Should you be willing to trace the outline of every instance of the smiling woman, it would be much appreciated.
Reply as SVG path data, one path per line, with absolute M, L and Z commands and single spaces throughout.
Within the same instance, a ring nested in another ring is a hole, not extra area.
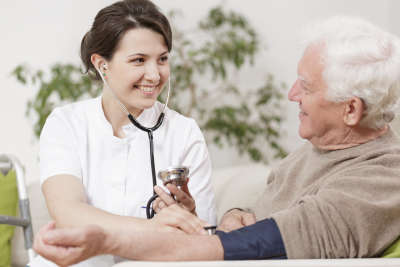
M 127 0 L 115 3 L 101 10 L 96 17 L 91 29 L 84 37 L 81 44 L 81 56 L 85 70 L 93 80 L 106 82 L 103 86 L 103 93 L 100 97 L 71 104 L 54 110 L 47 120 L 40 137 L 40 164 L 42 188 L 51 217 L 55 220 L 57 228 L 73 228 L 87 223 L 96 224 L 107 230 L 124 229 L 128 231 L 142 231 L 207 234 L 202 227 L 217 223 L 214 196 L 211 181 L 211 165 L 206 145 L 202 134 L 195 121 L 166 108 L 164 121 L 154 134 L 155 171 L 172 166 L 188 166 L 190 171 L 190 184 L 182 186 L 182 190 L 175 188 L 169 188 L 180 201 L 180 205 L 167 195 L 163 194 L 162 200 L 168 202 L 171 208 L 161 209 L 152 220 L 145 220 L 145 208 L 148 200 L 153 194 L 148 135 L 133 125 L 114 98 L 113 93 L 125 108 L 138 122 L 146 127 L 155 125 L 165 106 L 156 100 L 168 81 L 170 74 L 168 58 L 172 45 L 172 35 L 169 22 L 153 3 L 147 0 Z M 112 266 L 118 259 L 108 255 L 91 258 L 76 266 Z M 54 266 L 54 264 L 38 256 L 29 266 Z M 155 181 L 162 187 L 162 180 Z
M 91 61 L 93 66 L 101 66 L 103 76 L 115 95 L 130 114 L 137 118 L 141 114 L 143 110 L 151 108 L 167 82 L 170 74 L 170 70 L 168 62 L 169 51 L 165 43 L 163 36 L 149 29 L 136 28 L 127 32 L 120 42 L 118 51 L 116 51 L 111 60 L 107 60 L 101 55 L 96 53 L 91 55 Z M 103 91 L 103 106 L 105 115 L 111 124 L 117 137 L 124 138 L 125 136 L 120 125 L 118 125 L 119 118 L 112 116 L 114 109 L 119 110 L 118 106 L 109 90 Z M 127 116 L 124 121 L 121 121 L 124 125 L 129 123 Z

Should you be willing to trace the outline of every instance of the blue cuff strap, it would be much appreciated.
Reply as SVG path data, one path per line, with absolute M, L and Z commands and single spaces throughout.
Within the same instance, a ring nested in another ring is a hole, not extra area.
M 237 260 L 272 259 L 282 259 L 286 258 L 286 252 L 282 237 L 276 222 L 272 219 L 260 221 L 252 225 L 241 228 L 237 230 L 226 233 L 218 230 L 216 233 L 220 238 L 224 249 L 224 254 L 225 260 Z

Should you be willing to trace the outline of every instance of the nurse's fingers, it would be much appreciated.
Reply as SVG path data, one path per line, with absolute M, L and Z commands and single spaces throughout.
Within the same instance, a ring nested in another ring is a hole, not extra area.
M 168 209 L 164 209 L 168 212 L 175 216 L 179 217 L 183 219 L 187 222 L 195 229 L 198 234 L 209 234 L 204 229 L 204 227 L 211 226 L 208 222 L 203 221 L 193 214 L 177 205 L 172 205 Z
M 186 183 L 181 185 L 180 188 L 183 192 L 184 192 L 191 198 L 193 198 L 189 191 L 188 184 L 190 179 L 191 178 L 187 177 L 187 181 Z
M 181 229 L 184 233 L 189 234 L 197 234 L 196 229 L 189 223 L 185 219 L 178 217 L 172 216 L 168 216 L 165 221 L 167 225 L 174 227 L 167 230 L 174 231 Z
M 158 213 L 164 208 L 169 207 L 159 198 L 157 198 L 153 203 L 153 208 L 156 213 Z
M 183 216 L 178 212 L 169 208 L 167 208 L 162 210 L 159 214 L 151 220 L 150 221 L 155 224 L 153 224 L 155 227 L 155 231 L 166 232 L 172 232 L 176 233 L 178 231 L 185 232 L 183 233 L 189 234 L 193 234 L 197 231 L 196 230 L 192 225 L 192 224 L 187 221 L 184 216 Z M 180 210 L 184 211 L 183 209 Z
M 168 206 L 178 203 L 169 195 L 160 187 L 156 185 L 154 188 L 154 189 L 157 194 L 166 205 Z
M 67 247 L 60 246 L 48 244 L 43 240 L 43 236 L 50 231 L 55 229 L 55 221 L 51 221 L 48 223 L 40 229 L 34 240 L 33 248 L 35 252 L 36 252 L 41 255 L 47 259 L 57 262 L 59 266 L 63 267 L 64 266 L 70 266 L 62 262 L 58 262 L 58 258 L 65 258 L 65 256 L 69 256 L 68 253 L 71 253 L 70 252 Z
M 47 248 L 47 244 L 44 243 L 42 238 L 43 234 L 50 230 L 55 229 L 55 221 L 50 221 L 45 225 L 41 227 L 36 236 L 34 239 L 33 248 L 38 254 Z
M 178 228 L 172 227 L 165 227 L 162 232 L 171 233 L 176 234 L 185 235 L 188 234 L 184 231 Z
M 168 190 L 176 196 L 183 208 L 187 210 L 192 213 L 194 213 L 196 208 L 195 200 L 192 198 L 190 194 L 189 195 L 187 194 L 182 190 L 171 184 L 168 184 L 167 186 Z
M 53 220 L 51 220 L 51 221 L 47 223 L 47 224 L 40 228 L 40 229 L 38 233 L 38 235 L 43 235 L 45 232 L 55 229 L 56 225 L 55 221 Z
M 192 235 L 194 231 L 199 234 L 207 234 L 203 227 L 210 225 L 208 223 L 201 220 L 197 217 L 191 213 L 185 210 L 177 204 L 174 204 L 162 210 L 156 218 L 160 220 L 161 224 L 166 224 L 175 227 L 179 227 L 187 233 Z M 188 228 L 188 224 L 192 229 Z M 182 227 L 180 226 L 182 223 Z
M 87 259 L 96 255 L 101 254 L 101 249 L 104 244 L 103 242 L 107 234 L 103 229 L 95 225 L 84 225 L 71 229 L 51 229 L 43 232 L 39 235 L 42 239 L 43 247 L 37 251 L 40 254 L 45 258 L 55 263 L 60 266 L 69 266 Z

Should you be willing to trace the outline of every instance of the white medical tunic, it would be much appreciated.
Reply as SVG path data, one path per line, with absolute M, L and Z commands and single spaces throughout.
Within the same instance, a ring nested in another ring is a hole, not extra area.
M 102 107 L 101 96 L 96 98 L 71 104 L 55 109 L 48 118 L 41 134 L 40 141 L 40 179 L 42 183 L 50 177 L 61 174 L 67 174 L 72 175 L 80 179 L 84 185 L 88 204 L 114 214 L 135 217 L 146 218 L 146 205 L 153 192 L 150 152 L 148 134 L 130 123 L 122 127 L 126 137 L 122 139 L 114 136 L 112 127 L 105 117 Z M 171 166 L 188 166 L 190 173 L 189 189 L 196 202 L 196 211 L 199 218 L 213 225 L 217 224 L 216 208 L 211 177 L 211 163 L 204 138 L 195 121 L 167 108 L 164 121 L 160 127 L 153 133 L 155 166 L 156 172 Z M 157 102 L 152 108 L 144 110 L 137 119 L 141 124 L 147 127 L 154 127 L 165 105 Z M 75 266 L 94 266 L 99 267 L 114 265 L 114 256 L 104 255 L 89 259 Z M 29 266 L 57 266 L 38 256 Z M 162 184 L 161 179 L 157 177 L 157 184 L 161 186 L 168 191 Z

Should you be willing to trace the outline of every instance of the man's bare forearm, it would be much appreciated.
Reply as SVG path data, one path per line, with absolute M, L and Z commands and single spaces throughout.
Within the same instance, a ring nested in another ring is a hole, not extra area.
M 102 252 L 104 254 L 110 254 L 119 256 L 125 258 L 134 260 L 171 261 L 199 261 L 224 260 L 224 252 L 221 241 L 218 236 L 185 235 L 181 234 L 157 233 L 137 233 L 119 231 L 115 232 L 107 231 L 106 238 Z

